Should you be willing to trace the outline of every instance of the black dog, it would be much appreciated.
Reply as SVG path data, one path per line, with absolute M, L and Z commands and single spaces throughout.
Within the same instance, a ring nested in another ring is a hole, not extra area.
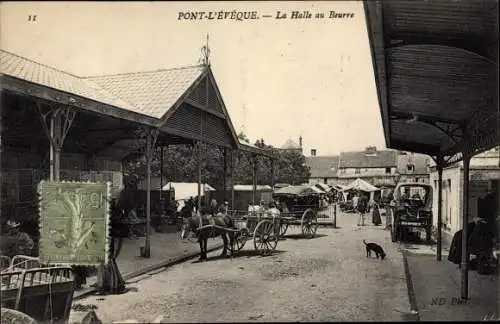
M 367 257 L 371 257 L 371 251 L 373 251 L 376 255 L 377 259 L 381 258 L 383 261 L 386 255 L 382 247 L 379 245 L 375 243 L 366 243 L 364 239 L 363 242 L 365 244 Z

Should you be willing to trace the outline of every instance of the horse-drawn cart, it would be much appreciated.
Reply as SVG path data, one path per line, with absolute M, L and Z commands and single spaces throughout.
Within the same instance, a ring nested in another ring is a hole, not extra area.
M 394 194 L 394 199 L 391 203 L 390 212 L 390 221 L 391 239 L 393 242 L 402 241 L 409 236 L 410 231 L 419 233 L 420 229 L 424 229 L 426 234 L 426 242 L 431 243 L 432 217 L 432 188 L 430 185 L 421 183 L 401 183 L 396 186 Z
M 305 238 L 312 238 L 315 236 L 318 226 L 318 212 L 320 208 L 320 196 L 308 186 L 290 186 L 276 190 L 273 197 L 279 204 L 282 208 L 280 220 L 280 236 L 284 236 L 290 226 L 295 226 L 300 227 L 301 232 Z
M 237 249 L 241 250 L 244 246 L 247 240 L 253 239 L 255 250 L 263 254 L 273 252 L 276 248 L 280 237 L 284 236 L 290 226 L 295 226 L 300 227 L 302 235 L 306 238 L 311 238 L 315 236 L 318 225 L 317 213 L 320 206 L 319 201 L 320 197 L 312 190 L 306 186 L 291 186 L 279 189 L 272 196 L 284 209 L 278 214 L 268 210 L 261 210 L 256 206 L 252 206 L 248 212 L 231 211 L 230 213 L 237 228 L 235 239 Z

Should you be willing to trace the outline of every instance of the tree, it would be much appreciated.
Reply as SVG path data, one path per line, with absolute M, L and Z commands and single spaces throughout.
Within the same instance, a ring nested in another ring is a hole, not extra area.
M 163 174 L 169 181 L 186 182 L 198 182 L 197 163 L 197 155 L 192 145 L 176 145 L 164 148 L 163 169 Z M 275 157 L 275 182 L 283 182 L 293 184 L 300 184 L 308 181 L 310 174 L 309 168 L 305 165 L 305 158 L 300 152 L 279 150 L 270 145 L 266 145 L 263 138 L 255 142 L 255 146 L 265 150 L 272 151 Z M 224 180 L 223 173 L 223 150 L 215 146 L 205 145 L 202 151 L 202 182 L 209 184 L 218 190 L 222 189 Z M 234 184 L 253 184 L 253 163 L 253 153 L 238 151 L 234 172 Z M 140 179 L 146 179 L 146 159 L 142 157 L 125 163 L 125 172 L 126 179 L 136 177 Z M 257 155 L 258 173 L 258 184 L 272 184 L 272 171 L 270 158 Z M 160 149 L 156 148 L 151 164 L 152 176 L 156 177 L 160 176 Z M 250 143 L 250 139 L 241 131 L 237 136 L 243 142 Z

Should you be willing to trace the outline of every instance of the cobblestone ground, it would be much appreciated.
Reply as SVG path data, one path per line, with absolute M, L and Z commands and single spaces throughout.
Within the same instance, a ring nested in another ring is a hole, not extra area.
M 253 253 L 253 245 L 250 240 L 240 254 L 232 259 L 218 257 L 219 251 L 211 253 L 207 262 L 189 261 L 148 276 L 127 286 L 133 289 L 127 294 L 101 297 L 93 296 L 75 302 L 82 304 L 92 304 L 97 306 L 96 313 L 104 323 L 132 319 L 142 322 L 150 322 L 162 314 L 166 322 L 277 321 L 402 321 L 410 310 L 401 253 L 397 249 L 397 245 L 390 242 L 388 232 L 374 226 L 357 227 L 355 214 L 339 214 L 337 225 L 341 228 L 335 229 L 319 228 L 317 238 L 306 240 L 297 235 L 291 235 L 279 242 L 276 254 L 264 258 Z M 383 246 L 388 256 L 384 261 L 366 258 L 362 239 L 376 242 Z

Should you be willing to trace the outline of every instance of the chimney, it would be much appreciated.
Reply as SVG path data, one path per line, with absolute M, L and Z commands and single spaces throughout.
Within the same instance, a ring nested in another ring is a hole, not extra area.
M 299 136 L 299 146 L 302 147 L 302 136 Z
M 316 151 L 317 153 L 316 149 L 311 149 L 311 156 L 316 156 Z
M 376 152 L 376 147 L 374 146 L 368 146 L 367 148 L 366 146 L 365 153 L 366 154 L 375 154 Z

